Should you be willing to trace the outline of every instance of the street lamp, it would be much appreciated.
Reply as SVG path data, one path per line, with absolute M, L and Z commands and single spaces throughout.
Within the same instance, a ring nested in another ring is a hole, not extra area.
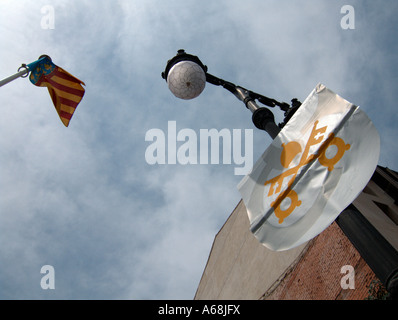
M 181 48 L 175 57 L 168 61 L 165 70 L 161 75 L 166 81 L 170 90 L 176 97 L 187 100 L 195 98 L 200 95 L 204 89 L 207 82 L 217 86 L 222 86 L 233 94 L 246 105 L 247 108 L 253 113 L 252 118 L 253 123 L 257 128 L 265 131 L 274 139 L 301 104 L 297 99 L 292 99 L 292 106 L 284 102 L 280 102 L 246 89 L 212 75 L 207 72 L 207 67 L 202 63 L 198 57 L 188 54 Z M 284 121 L 278 125 L 275 122 L 273 113 L 266 107 L 260 107 L 256 104 L 255 100 L 267 106 L 272 107 L 278 106 L 285 113 Z

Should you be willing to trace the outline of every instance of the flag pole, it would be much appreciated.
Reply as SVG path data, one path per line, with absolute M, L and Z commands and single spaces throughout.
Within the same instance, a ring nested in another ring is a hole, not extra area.
M 39 57 L 39 59 L 27 65 L 26 64 L 22 64 L 17 73 L 6 78 L 0 81 L 0 87 L 4 86 L 4 85 L 9 83 L 21 77 L 24 78 L 28 76 L 29 72 L 33 70 L 41 60 L 45 59 L 45 58 L 49 56 L 43 55 Z
M 25 66 L 27 65 L 23 65 L 17 70 L 19 70 L 22 68 L 24 68 L 24 70 L 22 70 L 15 74 L 11 76 L 0 81 L 0 87 L 20 77 L 24 77 L 23 78 L 27 76 L 30 70 Z

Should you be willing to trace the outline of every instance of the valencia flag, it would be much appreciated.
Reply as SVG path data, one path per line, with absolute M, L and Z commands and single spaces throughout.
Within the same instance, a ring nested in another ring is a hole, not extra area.
M 47 56 L 28 66 L 31 72 L 29 79 L 34 85 L 42 87 L 47 87 L 52 100 L 61 120 L 67 128 L 74 113 L 76 108 L 84 96 L 85 90 L 82 85 L 86 85 L 82 81 L 73 76 L 66 71 L 56 65 L 52 62 L 50 57 Z

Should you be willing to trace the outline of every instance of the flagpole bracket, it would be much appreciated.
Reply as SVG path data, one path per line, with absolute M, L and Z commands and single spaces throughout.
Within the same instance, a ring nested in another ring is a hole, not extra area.
M 50 60 L 51 61 L 52 61 L 51 57 L 47 55 L 44 54 L 42 55 L 37 59 L 40 60 L 43 58 L 46 58 Z
M 27 72 L 19 77 L 23 78 L 26 78 L 29 74 L 29 69 L 26 64 L 22 64 L 21 67 L 18 68 L 18 72 L 22 71 L 26 71 Z M 21 70 L 21 69 L 25 69 L 26 70 Z

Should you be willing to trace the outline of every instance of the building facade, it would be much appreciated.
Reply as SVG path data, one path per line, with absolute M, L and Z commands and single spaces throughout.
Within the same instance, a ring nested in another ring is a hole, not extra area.
M 378 166 L 367 186 L 352 204 L 322 233 L 308 242 L 296 248 L 281 252 L 274 252 L 263 246 L 250 232 L 248 216 L 243 201 L 239 203 L 216 236 L 204 271 L 195 295 L 195 299 L 218 300 L 260 299 L 267 300 L 333 300 L 338 299 L 351 300 L 396 298 L 398 285 L 398 175 L 395 171 Z

